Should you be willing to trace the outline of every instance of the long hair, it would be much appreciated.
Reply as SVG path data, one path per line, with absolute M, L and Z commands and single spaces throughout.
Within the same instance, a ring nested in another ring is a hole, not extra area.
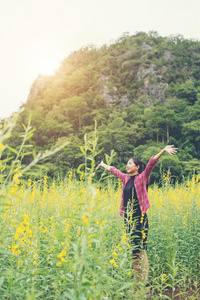
M 143 172 L 145 170 L 146 166 L 146 164 L 142 162 L 139 158 L 135 157 L 130 158 L 132 159 L 136 166 L 139 166 L 139 171 L 138 169 L 139 174 Z

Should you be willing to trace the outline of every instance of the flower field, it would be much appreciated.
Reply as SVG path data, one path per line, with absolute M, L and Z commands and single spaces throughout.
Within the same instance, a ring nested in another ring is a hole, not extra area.
M 105 188 L 94 184 L 85 185 L 84 181 L 76 181 L 71 174 L 65 182 L 49 184 L 47 177 L 41 182 L 36 183 L 29 181 L 23 185 L 18 177 L 10 187 L 5 198 L 1 200 L 0 225 L 0 299 L 24 299 L 28 300 L 39 299 L 69 299 L 73 300 L 96 299 L 144 299 L 144 289 L 141 282 L 141 291 L 135 291 L 134 278 L 134 273 L 129 252 L 129 243 L 124 233 L 123 220 L 119 215 L 119 205 L 121 194 L 120 182 L 115 190 L 110 182 Z M 156 186 L 148 187 L 151 204 L 148 215 L 150 225 L 148 245 L 148 254 L 150 266 L 150 280 L 152 299 L 200 299 L 200 293 L 200 185 L 198 177 L 194 176 L 192 180 L 173 187 L 165 183 L 161 189 Z

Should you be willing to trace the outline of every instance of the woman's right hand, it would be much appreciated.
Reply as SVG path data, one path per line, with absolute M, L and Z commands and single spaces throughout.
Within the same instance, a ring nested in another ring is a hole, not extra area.
M 103 159 L 100 164 L 97 166 L 96 170 L 98 170 L 101 166 L 102 168 L 104 163 L 103 162 Z
M 96 170 L 97 170 L 101 167 L 102 167 L 107 170 L 109 171 L 110 170 L 110 166 L 104 163 L 103 160 L 102 160 L 100 164 L 97 166 Z

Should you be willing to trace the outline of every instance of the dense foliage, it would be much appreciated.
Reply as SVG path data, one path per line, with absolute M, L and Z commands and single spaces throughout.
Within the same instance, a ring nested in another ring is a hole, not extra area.
M 83 48 L 73 53 L 64 60 L 54 76 L 39 76 L 32 86 L 27 102 L 23 105 L 24 110 L 20 115 L 17 125 L 10 140 L 10 145 L 15 149 L 20 142 L 20 135 L 23 130 L 22 124 L 27 124 L 30 116 L 32 127 L 36 129 L 31 141 L 32 147 L 43 151 L 52 145 L 61 143 L 66 137 L 70 140 L 70 144 L 58 154 L 45 161 L 40 167 L 42 175 L 45 171 L 50 176 L 59 175 L 63 176 L 72 168 L 77 168 L 83 160 L 79 147 L 82 143 L 85 133 L 89 134 L 94 128 L 95 121 L 97 122 L 99 143 L 98 147 L 104 151 L 95 159 L 100 160 L 113 149 L 117 154 L 114 159 L 113 164 L 124 171 L 124 164 L 131 155 L 139 155 L 146 163 L 150 156 L 161 149 L 164 143 L 174 144 L 179 147 L 178 156 L 172 158 L 164 156 L 157 168 L 170 169 L 172 174 L 180 179 L 190 173 L 198 172 L 200 168 L 199 158 L 200 154 L 200 42 L 186 39 L 181 36 L 160 37 L 156 32 L 145 33 L 141 32 L 131 36 L 125 34 L 109 46 L 105 45 L 98 49 L 93 46 Z M 29 158 L 25 157 L 23 163 L 27 163 Z M 153 174 L 153 179 L 160 175 Z
M 51 300 L 56 299 L 71 300 L 146 299 L 145 295 L 146 291 L 143 279 L 138 287 L 135 282 L 135 272 L 132 268 L 129 239 L 124 232 L 123 219 L 119 217 L 118 209 L 121 196 L 121 185 L 119 181 L 118 189 L 114 189 L 110 178 L 105 179 L 108 185 L 105 189 L 96 184 L 87 184 L 83 181 L 74 180 L 71 172 L 65 181 L 49 183 L 47 177 L 39 182 L 34 182 L 30 180 L 25 184 L 20 179 L 15 181 L 7 190 L 3 213 L 0 214 L 0 299 L 24 299 L 29 300 L 36 299 Z M 150 265 L 150 276 L 149 281 L 151 288 L 152 299 L 200 299 L 200 291 L 199 280 L 200 272 L 199 263 L 200 233 L 199 229 L 200 217 L 200 184 L 197 176 L 191 180 L 173 187 L 168 184 L 168 176 L 163 179 L 163 188 L 155 187 L 149 189 L 151 207 L 148 212 L 148 216 L 150 223 L 150 230 L 148 246 L 148 253 Z

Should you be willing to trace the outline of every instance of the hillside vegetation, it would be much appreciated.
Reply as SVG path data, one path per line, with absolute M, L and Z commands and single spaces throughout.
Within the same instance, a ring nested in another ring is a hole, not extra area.
M 20 115 L 16 126 L 9 143 L 14 148 L 20 145 L 23 128 L 22 124 L 26 125 L 31 115 L 31 126 L 36 129 L 31 140 L 32 149 L 44 150 L 54 145 L 58 145 L 66 138 L 70 140 L 70 144 L 63 150 L 40 165 L 40 169 L 42 176 L 46 171 L 49 176 L 65 175 L 71 168 L 77 168 L 82 162 L 84 158 L 79 148 L 83 143 L 83 138 L 86 132 L 89 136 L 97 122 L 98 149 L 103 149 L 102 153 L 96 156 L 96 160 L 101 160 L 106 153 L 110 155 L 111 149 L 115 150 L 116 154 L 112 163 L 117 167 L 124 170 L 124 165 L 129 157 L 133 155 L 140 156 L 145 162 L 166 143 L 173 144 L 179 148 L 179 154 L 175 157 L 164 156 L 158 165 L 157 170 L 162 166 L 164 173 L 168 170 L 178 179 L 200 170 L 200 117 L 200 42 L 186 39 L 181 36 L 160 37 L 156 32 L 145 33 L 141 32 L 131 36 L 125 34 L 110 45 L 104 45 L 99 49 L 93 46 L 88 46 L 76 51 L 64 60 L 54 76 L 38 76 L 32 86 L 27 102 L 23 105 L 24 110 Z M 31 157 L 27 156 L 23 161 L 25 165 Z M 160 175 L 152 174 L 154 179 Z

